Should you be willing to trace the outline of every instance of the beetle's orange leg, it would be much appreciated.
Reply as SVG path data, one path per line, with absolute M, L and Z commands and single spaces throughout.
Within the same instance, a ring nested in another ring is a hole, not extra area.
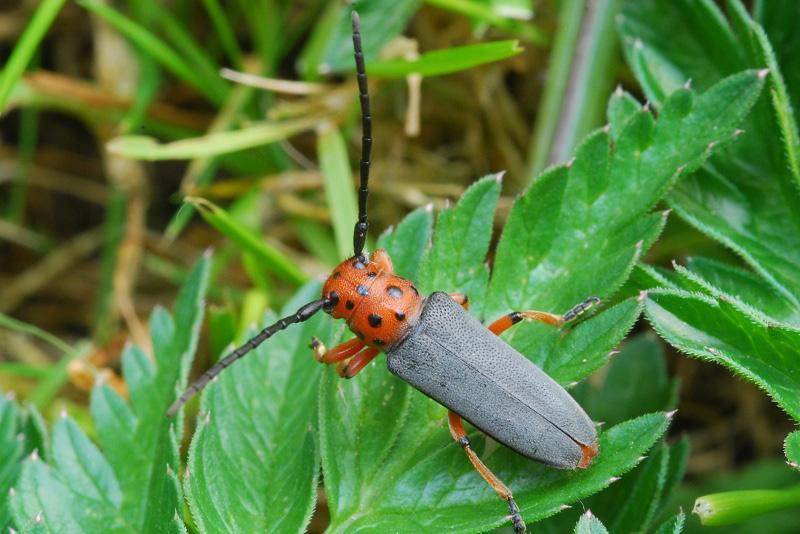
M 469 438 L 464 429 L 461 416 L 450 409 L 448 416 L 450 432 L 453 438 L 463 449 L 468 458 L 482 478 L 491 486 L 508 505 L 511 515 L 511 519 L 515 533 L 526 533 L 526 528 L 521 516 L 520 511 L 513 497 L 512 493 L 504 483 L 498 479 L 484 463 L 480 459 L 472 448 Z
M 462 293 L 450 293 L 449 295 L 454 301 L 462 306 L 465 310 L 469 310 L 469 299 L 467 295 Z
M 370 257 L 370 261 L 378 264 L 383 272 L 389 274 L 393 273 L 393 265 L 390 257 L 388 253 L 383 249 L 377 249 L 371 253 Z
M 519 323 L 524 319 L 534 320 L 557 327 L 561 326 L 567 322 L 577 317 L 587 310 L 600 300 L 596 297 L 591 297 L 572 308 L 563 315 L 558 315 L 546 312 L 536 311 L 516 311 L 508 314 L 495 321 L 489 326 L 489 330 L 498 335 L 515 324 Z
M 364 342 L 358 338 L 354 338 L 337 346 L 329 351 L 320 340 L 313 336 L 309 348 L 312 349 L 314 357 L 318 362 L 327 364 L 339 362 L 348 359 L 360 351 L 366 346 Z
M 353 358 L 346 362 L 341 360 L 336 367 L 337 374 L 342 377 L 348 379 L 353 377 L 357 374 L 379 354 L 381 350 L 371 347 L 357 353 Z

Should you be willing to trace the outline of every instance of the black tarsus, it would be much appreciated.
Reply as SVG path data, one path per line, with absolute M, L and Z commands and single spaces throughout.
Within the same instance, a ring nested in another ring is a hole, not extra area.
M 367 206 L 369 172 L 370 166 L 370 158 L 372 143 L 371 118 L 367 79 L 362 48 L 359 16 L 357 12 L 352 11 L 352 35 L 359 91 L 360 104 L 362 115 L 362 147 L 360 165 L 360 185 L 358 193 L 358 219 L 355 225 L 353 241 L 354 247 L 354 256 L 361 257 L 365 243 L 368 229 Z
M 293 324 L 306 321 L 323 308 L 327 300 L 321 299 L 303 305 L 299 310 L 292 315 L 288 316 L 265 328 L 255 336 L 223 358 L 215 365 L 209 369 L 198 379 L 186 389 L 179 399 L 175 401 L 166 413 L 167 418 L 175 415 L 181 407 L 198 393 L 213 379 L 234 362 L 247 354 L 273 335 Z

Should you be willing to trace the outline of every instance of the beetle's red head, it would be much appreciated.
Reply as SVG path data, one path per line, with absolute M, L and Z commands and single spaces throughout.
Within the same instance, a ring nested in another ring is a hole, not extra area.
M 411 324 L 415 321 L 421 307 L 422 299 L 417 289 L 411 282 L 393 274 L 391 260 L 384 250 L 376 250 L 365 263 L 362 258 L 352 257 L 338 265 L 323 286 L 322 298 L 326 300 L 325 311 L 335 318 L 345 319 L 351 330 L 368 344 L 383 350 L 401 338 Z

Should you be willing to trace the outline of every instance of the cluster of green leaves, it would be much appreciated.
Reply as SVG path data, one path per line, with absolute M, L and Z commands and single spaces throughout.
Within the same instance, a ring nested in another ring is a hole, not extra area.
M 688 354 L 722 364 L 765 390 L 791 416 L 800 423 L 800 276 L 800 148 L 796 115 L 790 102 L 800 102 L 800 81 L 797 76 L 800 47 L 800 6 L 795 2 L 755 2 L 753 19 L 739 0 L 727 1 L 729 22 L 713 2 L 631 2 L 626 5 L 620 22 L 627 58 L 643 89 L 657 108 L 663 105 L 663 97 L 690 78 L 694 86 L 703 89 L 741 68 L 763 68 L 770 90 L 761 95 L 752 112 L 742 124 L 743 134 L 734 145 L 712 157 L 703 167 L 676 186 L 666 198 L 671 207 L 690 224 L 735 251 L 753 271 L 703 258 L 692 258 L 686 266 L 675 266 L 675 273 L 653 273 L 658 289 L 649 292 L 645 308 L 652 325 L 668 342 Z M 799 463 L 795 445 L 800 438 L 796 432 L 785 442 L 789 462 Z M 684 29 L 677 38 L 670 30 L 679 27 Z M 657 17 L 663 24 L 649 23 Z
M 228 371 L 204 394 L 182 487 L 177 480 L 179 425 L 175 427 L 161 415 L 183 383 L 195 344 L 209 262 L 205 257 L 196 267 L 179 297 L 175 322 L 161 309 L 151 317 L 155 366 L 139 348 L 127 348 L 122 366 L 131 394 L 131 407 L 107 386 L 99 385 L 92 394 L 92 410 L 103 454 L 67 416 L 55 424 L 51 467 L 36 456 L 25 461 L 12 504 L 17 525 L 61 531 L 102 527 L 118 530 L 184 530 L 183 492 L 189 502 L 194 526 L 203 533 L 248 528 L 303 530 L 313 507 L 320 458 L 331 515 L 330 532 L 389 528 L 393 530 L 472 532 L 505 523 L 503 504 L 477 475 L 448 435 L 445 410 L 387 373 L 381 364 L 372 364 L 354 380 L 345 382 L 314 364 L 304 345 L 313 331 L 329 344 L 338 337 L 324 315 L 285 331 Z M 618 93 L 609 104 L 610 127 L 593 133 L 578 149 L 573 162 L 550 169 L 515 203 L 501 237 L 492 273 L 485 264 L 501 182 L 499 175 L 477 181 L 455 206 L 439 213 L 434 234 L 432 212 L 417 210 L 378 241 L 392 254 L 399 274 L 417 281 L 422 291 L 461 291 L 470 295 L 477 317 L 492 318 L 513 309 L 565 310 L 588 295 L 611 298 L 664 226 L 664 215 L 649 210 L 685 169 L 698 168 L 709 155 L 708 144 L 730 139 L 760 92 L 762 80 L 753 70 L 729 77 L 699 96 L 682 88 L 667 99 L 657 120 L 628 95 Z M 632 409 L 615 413 L 598 411 L 612 426 L 600 434 L 600 454 L 591 469 L 565 473 L 534 464 L 504 448 L 491 448 L 477 435 L 474 441 L 490 466 L 513 488 L 526 520 L 533 521 L 558 513 L 566 504 L 598 492 L 638 465 L 636 472 L 596 502 L 599 510 L 627 499 L 622 524 L 651 525 L 682 471 L 686 445 L 661 446 L 643 463 L 642 456 L 666 430 L 673 389 L 662 370 L 660 383 Z M 566 335 L 531 324 L 514 328 L 504 337 L 564 385 L 579 381 L 603 365 L 639 315 L 640 303 L 629 297 L 580 323 Z M 601 397 L 619 395 L 618 376 L 638 367 L 627 365 L 608 374 L 606 388 L 587 394 L 586 406 L 608 406 Z M 287 309 L 310 298 L 320 287 L 316 283 L 302 290 Z
M 128 345 L 123 356 L 123 370 L 131 402 L 124 401 L 115 390 L 101 383 L 92 390 L 91 409 L 95 428 L 102 452 L 67 414 L 63 413 L 53 428 L 52 444 L 48 444 L 40 425 L 26 425 L 36 430 L 24 433 L 25 443 L 17 448 L 30 453 L 21 465 L 21 471 L 11 494 L 10 506 L 16 526 L 23 532 L 185 532 L 183 496 L 177 474 L 180 470 L 179 446 L 183 420 L 167 421 L 163 413 L 186 383 L 186 376 L 197 345 L 207 284 L 210 258 L 202 257 L 188 277 L 177 300 L 174 319 L 165 309 L 157 308 L 149 320 L 154 361 L 140 348 Z M 12 407 L 8 425 L 4 425 L 4 432 L 14 426 Z M 8 469 L 14 469 L 15 462 L 8 462 Z M 34 422 L 38 419 L 32 412 L 29 418 Z M 32 436 L 30 446 L 27 436 Z
M 752 270 L 700 257 L 690 259 L 685 266 L 675 265 L 675 272 L 653 271 L 644 311 L 656 331 L 669 343 L 689 355 L 721 364 L 766 391 L 795 421 L 800 422 L 800 212 L 800 138 L 793 103 L 800 102 L 799 54 L 800 50 L 799 3 L 788 1 L 756 1 L 751 16 L 739 0 L 729 0 L 726 4 L 729 21 L 713 1 L 664 3 L 651 1 L 626 3 L 618 26 L 624 39 L 626 57 L 643 89 L 656 107 L 662 107 L 663 97 L 690 78 L 694 87 L 707 88 L 723 77 L 744 68 L 760 68 L 769 81 L 769 91 L 762 94 L 742 126 L 742 137 L 732 146 L 711 158 L 703 167 L 676 186 L 667 196 L 667 203 L 692 226 L 734 251 Z M 785 493 L 768 493 L 757 499 L 751 493 L 713 496 L 697 501 L 704 523 L 738 521 L 776 508 L 800 505 L 796 490 Z M 789 465 L 795 469 L 800 461 L 800 431 L 788 435 L 784 448 Z

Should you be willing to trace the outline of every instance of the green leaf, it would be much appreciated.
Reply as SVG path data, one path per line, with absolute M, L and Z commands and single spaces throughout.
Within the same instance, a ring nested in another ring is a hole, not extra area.
M 320 118 L 315 117 L 294 119 L 281 122 L 270 122 L 254 123 L 233 131 L 222 131 L 210 133 L 204 136 L 165 143 L 161 143 L 152 137 L 137 135 L 128 135 L 115 138 L 107 143 L 106 148 L 109 152 L 129 158 L 149 161 L 205 158 L 256 147 L 283 140 L 302 132 L 312 129 L 319 124 Z
M 410 74 L 418 74 L 427 77 L 449 74 L 469 69 L 484 64 L 502 60 L 517 55 L 523 51 L 516 40 L 505 40 L 450 48 L 426 52 L 415 59 L 404 59 L 378 60 L 367 64 L 368 75 L 380 78 L 402 78 Z
M 652 334 L 637 336 L 625 341 L 622 346 L 620 353 L 613 357 L 599 386 L 592 385 L 593 392 L 587 400 L 586 406 L 593 419 L 610 425 L 614 425 L 643 413 L 673 409 L 676 395 L 676 383 L 670 380 L 667 372 L 666 363 L 661 343 Z
M 800 431 L 794 431 L 788 435 L 784 443 L 784 449 L 787 460 L 790 466 L 795 469 L 800 469 Z
M 330 368 L 323 375 L 320 394 L 320 441 L 326 492 L 332 517 L 331 532 L 347 532 L 363 529 L 409 532 L 471 532 L 504 523 L 505 510 L 492 490 L 476 474 L 446 430 L 446 410 L 390 375 L 380 361 L 370 364 L 355 380 L 341 381 Z M 619 425 L 600 437 L 602 452 L 591 469 L 577 473 L 563 473 L 535 464 L 501 447 L 487 455 L 485 460 L 511 488 L 528 521 L 556 513 L 562 505 L 602 489 L 615 477 L 634 466 L 639 457 L 663 431 L 667 423 L 663 415 L 653 415 Z M 424 289 L 464 290 L 464 283 L 474 283 L 465 272 L 483 272 L 499 183 L 491 175 L 475 184 L 454 207 L 440 213 L 432 247 L 423 259 L 418 278 Z M 565 345 L 572 355 L 587 354 L 594 349 L 590 333 L 598 335 L 606 331 L 617 331 L 597 343 L 606 354 L 610 337 L 623 336 L 638 313 L 638 303 L 630 300 L 607 312 L 606 322 L 578 327 L 588 329 L 571 344 L 567 335 Z M 429 234 L 429 220 L 418 212 L 381 241 L 398 266 L 418 258 L 419 248 L 407 246 L 406 239 L 392 239 L 401 234 L 424 244 Z M 473 435 L 473 441 L 479 449 L 483 439 Z M 346 450 L 357 450 L 359 454 L 341 454 Z M 552 359 L 553 368 L 558 370 L 558 359 Z M 568 376 L 589 371 L 575 371 Z
M 590 510 L 581 516 L 576 525 L 574 530 L 574 534 L 608 534 L 608 531 L 599 519 L 593 515 Z
M 751 313 L 761 314 L 773 322 L 781 322 L 789 326 L 800 327 L 800 311 L 783 295 L 777 291 L 763 279 L 745 270 L 720 262 L 704 258 L 691 258 L 684 269 L 677 267 L 678 271 L 688 280 L 695 283 L 697 288 L 711 295 L 737 301 L 741 306 L 748 307 Z
M 490 271 L 484 261 L 488 250 L 491 234 L 495 207 L 500 191 L 502 174 L 483 177 L 466 190 L 456 206 L 444 210 L 438 214 L 432 248 L 425 255 L 420 266 L 417 280 L 422 292 L 429 293 L 433 291 L 458 292 L 466 294 L 470 299 L 472 312 L 477 315 L 483 304 L 483 300 Z
M 20 410 L 10 395 L 2 395 L 0 399 L 0 456 L 3 460 L 0 470 L 0 495 L 7 495 L 17 480 L 20 467 L 19 463 L 25 452 L 24 444 L 19 439 L 19 435 L 21 415 Z M 0 502 L 0 529 L 7 531 L 11 524 L 11 517 L 7 500 L 3 498 Z
M 712 1 L 680 0 L 665 4 L 654 0 L 626 2 L 620 29 L 624 39 L 627 59 L 649 98 L 657 104 L 663 101 L 662 95 L 690 78 L 694 86 L 706 88 L 724 76 L 742 69 L 769 67 L 770 92 L 762 95 L 752 113 L 742 125 L 744 134 L 731 148 L 718 154 L 701 170 L 680 183 L 669 196 L 669 202 L 681 217 L 703 232 L 734 250 L 797 310 L 800 306 L 800 198 L 797 185 L 797 128 L 781 73 L 781 68 L 763 30 L 749 18 L 739 2 L 730 2 L 731 25 Z M 771 6 L 770 18 L 791 17 L 798 8 L 790 3 Z M 797 25 L 784 23 L 780 38 L 782 43 L 796 43 L 800 30 Z M 782 59 L 797 54 L 797 44 L 790 45 L 778 55 Z
M 129 346 L 123 354 L 123 373 L 130 393 L 130 406 L 109 386 L 98 384 L 92 392 L 91 411 L 103 453 L 90 441 L 74 422 L 65 416 L 56 423 L 53 438 L 53 466 L 46 465 L 36 453 L 26 460 L 11 503 L 16 523 L 23 531 L 72 532 L 184 532 L 182 498 L 176 475 L 179 469 L 178 447 L 180 431 L 163 414 L 185 385 L 189 366 L 196 346 L 208 277 L 210 258 L 205 256 L 199 260 L 182 287 L 175 306 L 175 320 L 164 309 L 156 309 L 151 317 L 150 328 L 154 362 L 139 348 Z
M 771 396 L 790 415 L 800 422 L 800 399 L 796 393 L 800 388 L 800 330 L 766 322 L 733 301 L 676 290 L 654 290 L 649 292 L 645 305 L 645 312 L 653 327 L 663 338 L 683 352 L 701 359 L 720 363 L 744 378 L 755 383 Z
M 392 257 L 394 272 L 400 276 L 412 280 L 416 279 L 420 263 L 424 254 L 430 245 L 433 226 L 432 207 L 430 205 L 418 209 L 407 215 L 397 227 L 388 229 L 379 237 L 378 244 L 380 248 L 394 251 Z
M 666 521 L 655 530 L 655 534 L 682 534 L 685 521 L 685 514 L 681 510 L 677 515 Z
M 241 532 L 245 531 L 302 532 L 307 526 L 316 498 L 319 451 L 315 433 L 319 377 L 323 367 L 312 358 L 308 343 L 311 336 L 318 336 L 326 345 L 334 341 L 332 321 L 321 314 L 273 337 L 221 375 L 219 380 L 209 386 L 203 395 L 197 429 L 192 440 L 184 485 L 194 521 L 200 532 Z M 281 315 L 288 315 L 319 294 L 320 284 L 315 282 L 302 289 L 284 308 Z M 278 318 L 270 313 L 263 322 L 270 325 Z
M 522 21 L 531 19 L 533 14 L 531 3 L 527 0 L 493 0 L 486 2 L 479 0 L 425 0 L 425 3 L 469 17 L 478 23 L 490 25 L 515 34 L 532 43 L 539 45 L 546 45 L 549 38 L 542 30 L 531 24 Z
M 224 209 L 204 199 L 196 197 L 188 197 L 184 200 L 198 208 L 204 219 L 215 228 L 238 245 L 243 250 L 257 259 L 260 267 L 291 283 L 298 285 L 304 283 L 308 277 L 298 268 L 294 262 L 277 249 L 269 244 L 259 235 L 236 220 Z

